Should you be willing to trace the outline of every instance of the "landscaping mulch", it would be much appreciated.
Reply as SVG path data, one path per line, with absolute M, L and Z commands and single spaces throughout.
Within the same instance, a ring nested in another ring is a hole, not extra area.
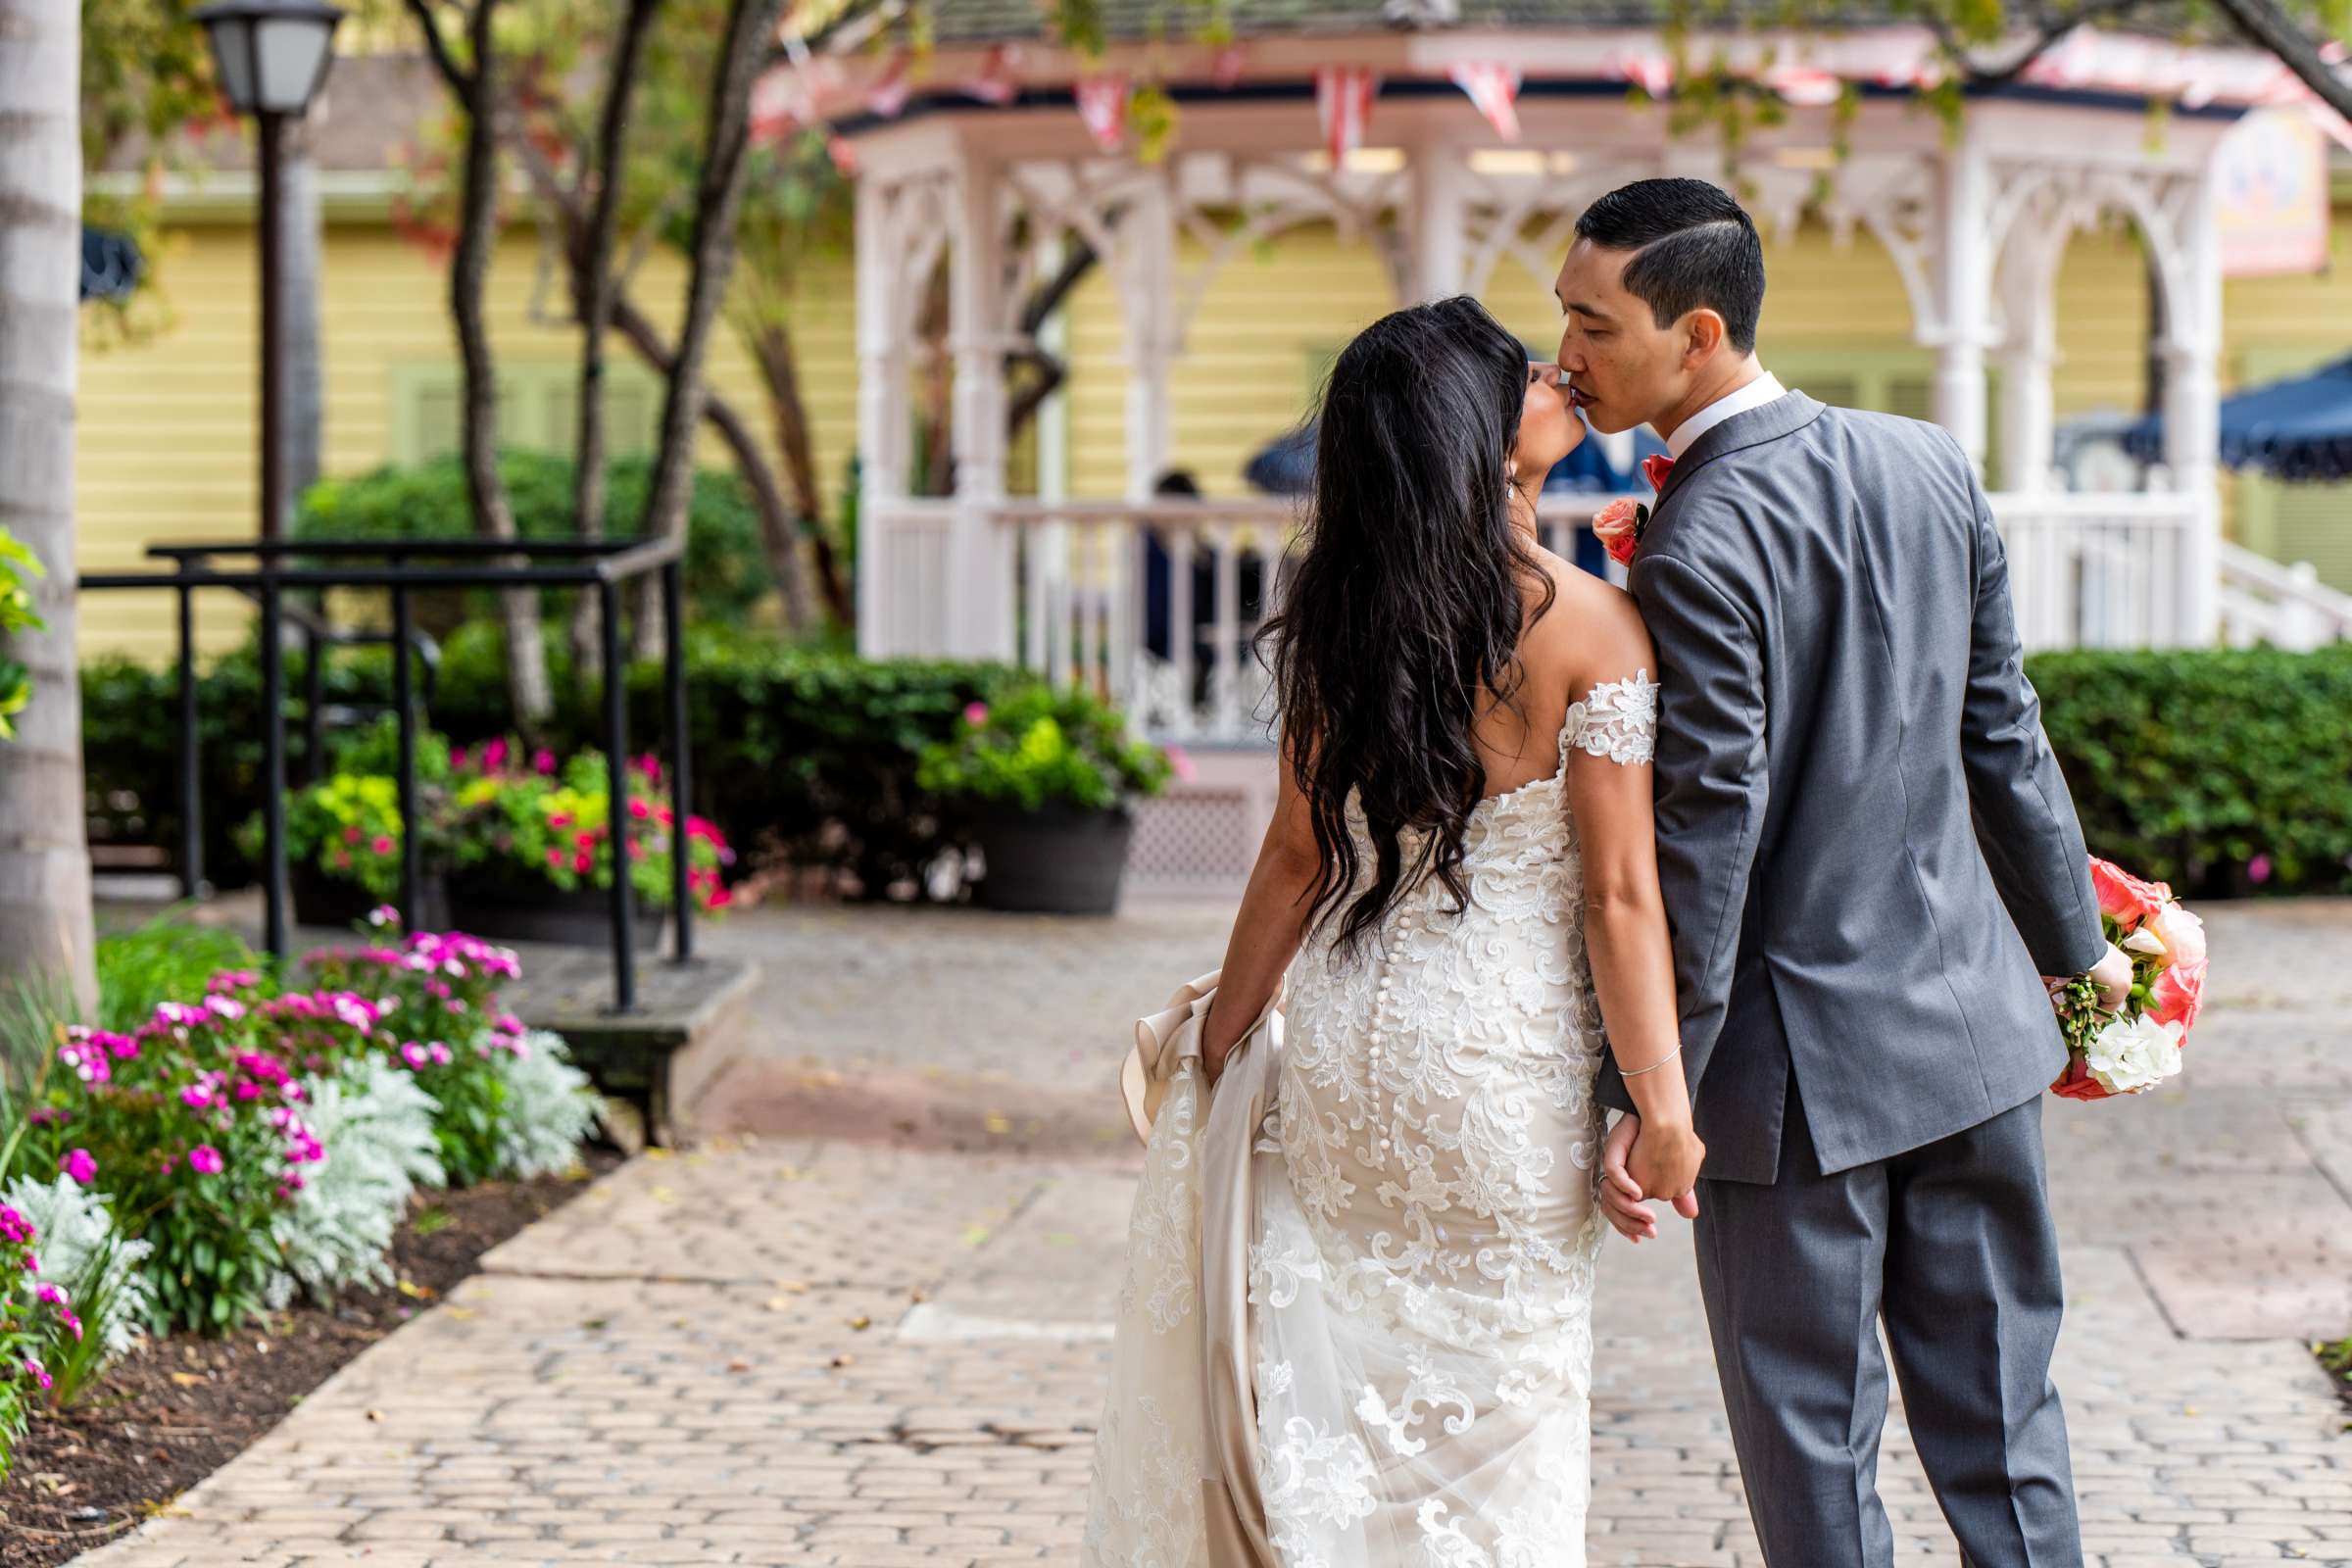
M 591 1179 L 620 1162 L 617 1153 L 591 1150 L 574 1175 L 419 1195 L 392 1247 L 396 1289 L 346 1295 L 331 1309 L 303 1304 L 221 1340 L 182 1334 L 150 1343 L 119 1363 L 74 1409 L 36 1420 L 17 1449 L 12 1475 L 0 1487 L 0 1568 L 50 1568 L 124 1533 L 265 1435 L 331 1374 L 475 1271 L 482 1253 L 576 1196 Z

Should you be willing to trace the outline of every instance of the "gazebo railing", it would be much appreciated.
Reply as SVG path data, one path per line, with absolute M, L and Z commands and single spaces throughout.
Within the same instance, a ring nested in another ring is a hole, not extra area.
M 2235 648 L 2265 643 L 2290 651 L 2307 651 L 2334 641 L 2352 639 L 2352 596 L 2323 585 L 2310 563 L 2282 564 L 2236 545 L 2225 545 L 2222 552 L 2221 611 L 2224 640 Z
M 1301 514 L 1293 500 L 1003 501 L 979 507 L 941 498 L 875 504 L 862 523 L 861 646 L 866 653 L 1004 657 L 1059 684 L 1082 685 L 1124 706 L 1140 729 L 1155 738 L 1220 745 L 1264 742 L 1266 674 L 1251 652 L 1253 634 L 1275 608 Z M 2199 552 L 2199 511 L 2185 493 L 2081 493 L 2052 490 L 1992 495 L 1990 503 L 2009 557 L 2011 590 L 2021 639 L 2028 649 L 2165 647 L 2191 644 L 2215 594 L 2215 565 Z M 1548 496 L 1539 517 L 1546 547 L 1573 559 L 1579 533 L 1608 497 Z

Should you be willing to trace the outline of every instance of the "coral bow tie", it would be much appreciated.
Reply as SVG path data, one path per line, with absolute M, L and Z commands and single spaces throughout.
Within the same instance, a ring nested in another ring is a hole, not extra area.
M 1644 475 L 1655 491 L 1662 492 L 1677 461 L 1667 455 L 1653 454 L 1642 459 L 1641 465 Z

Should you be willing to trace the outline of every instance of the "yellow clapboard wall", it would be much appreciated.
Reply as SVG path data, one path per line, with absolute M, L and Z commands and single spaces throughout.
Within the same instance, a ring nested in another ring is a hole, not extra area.
M 127 568 L 151 541 L 251 535 L 256 502 L 256 312 L 252 230 L 229 222 L 172 230 L 160 268 L 173 318 L 151 342 L 84 354 L 81 375 L 78 497 L 83 567 Z M 1319 225 L 1297 229 L 1230 261 L 1202 295 L 1171 385 L 1175 466 L 1190 468 L 1210 495 L 1239 495 L 1247 457 L 1306 414 L 1321 371 L 1347 337 L 1392 306 L 1386 275 L 1371 248 Z M 377 222 L 330 222 L 321 283 L 328 472 L 358 473 L 404 453 L 420 379 L 447 378 L 455 360 L 445 266 Z M 1770 243 L 1762 353 L 1825 397 L 1850 388 L 1878 406 L 1922 413 L 1933 353 L 1912 343 L 1908 306 L 1891 262 L 1865 233 L 1844 244 L 1809 225 Z M 2077 235 L 2060 271 L 2055 400 L 2060 417 L 2100 409 L 2137 410 L 2142 394 L 2147 318 L 2144 267 L 2132 236 L 2120 228 Z M 1101 270 L 1076 289 L 1068 311 L 1068 491 L 1078 496 L 1125 493 L 1125 368 L 1117 299 Z M 795 334 L 828 507 L 839 494 L 853 443 L 856 395 L 853 288 L 846 259 L 815 267 L 803 284 Z M 2315 277 L 2234 280 L 2227 289 L 2225 386 L 2285 348 L 2352 350 L 2352 280 L 2336 269 Z M 573 330 L 533 312 L 558 308 L 533 236 L 516 232 L 500 249 L 489 289 L 494 341 L 510 376 L 560 380 L 577 352 Z M 169 600 L 112 593 L 82 602 L 81 644 L 164 658 L 172 648 Z M 1506 259 L 1486 290 L 1487 304 L 1539 353 L 1558 331 L 1548 281 Z M 723 322 L 713 335 L 713 383 L 767 437 L 772 427 L 756 373 Z M 668 326 L 682 305 L 683 268 L 664 254 L 646 261 L 631 292 Z M 204 607 L 207 640 L 216 647 L 241 632 L 242 613 L 218 597 Z M 2352 211 L 2337 216 L 2337 255 L 2352 255 Z M 634 358 L 616 336 L 613 363 L 634 374 Z M 1188 276 L 1200 255 L 1188 240 L 1178 270 Z M 704 461 L 725 461 L 706 436 Z
M 252 537 L 258 509 L 258 311 L 253 231 L 240 223 L 171 230 L 158 267 L 170 319 L 143 343 L 86 349 L 82 357 L 76 489 L 80 565 L 86 570 L 139 570 L 145 546 L 162 541 Z M 330 223 L 325 234 L 320 298 L 324 396 L 323 469 L 332 476 L 364 472 L 401 454 L 401 432 L 416 416 L 401 406 L 420 382 L 448 381 L 457 360 L 445 265 L 380 223 Z M 854 443 L 855 353 L 847 262 L 825 266 L 808 280 L 796 323 L 806 400 L 830 508 Z M 578 333 L 563 321 L 561 281 L 543 276 L 536 239 L 521 231 L 507 238 L 495 260 L 485 298 L 501 373 L 530 384 L 571 375 Z M 169 597 L 111 592 L 84 596 L 79 635 L 83 650 L 123 649 L 144 658 L 168 658 L 174 643 Z M 758 374 L 723 319 L 712 331 L 711 381 L 765 440 L 774 427 Z M 682 312 L 685 268 L 665 254 L 649 257 L 632 281 L 631 294 L 668 331 Z M 227 594 L 200 599 L 199 620 L 207 645 L 218 649 L 243 635 L 244 613 Z M 640 363 L 617 332 L 608 341 L 615 375 L 645 376 Z M 727 454 L 706 431 L 701 461 L 724 465 Z M 545 428 L 537 418 L 518 438 L 528 440 Z

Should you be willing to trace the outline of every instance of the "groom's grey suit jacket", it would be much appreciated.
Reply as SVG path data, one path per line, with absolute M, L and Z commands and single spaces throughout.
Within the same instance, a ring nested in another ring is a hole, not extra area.
M 1659 868 L 1673 934 L 1685 1057 L 1709 1177 L 1760 1184 L 1776 1180 L 1790 1071 L 1825 1173 L 1883 1160 L 1981 1123 L 2038 1095 L 2064 1066 L 2064 1050 L 2039 974 L 2077 974 L 2099 959 L 2105 944 L 2078 820 L 2023 670 L 2002 548 L 1971 465 L 1948 433 L 1918 421 L 1830 408 L 1793 391 L 1706 430 L 1668 476 L 1630 571 L 1630 586 L 1656 645 L 1662 694 L 1655 765 Z M 1613 1058 L 1599 1083 L 1605 1103 L 1633 1108 Z

